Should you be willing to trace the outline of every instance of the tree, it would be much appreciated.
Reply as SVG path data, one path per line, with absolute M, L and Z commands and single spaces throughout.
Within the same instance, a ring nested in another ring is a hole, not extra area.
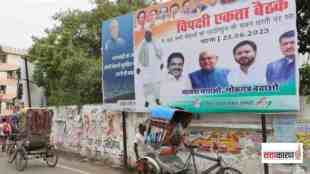
M 306 64 L 302 65 L 302 66 L 299 71 L 300 71 L 300 95 L 305 96 L 306 96 L 306 100 L 309 104 L 310 100 L 310 96 L 309 98 L 310 94 L 310 66 L 309 64 Z
M 121 1 L 117 4 L 106 0 L 95 0 L 94 2 L 97 7 L 90 11 L 70 10 L 55 14 L 53 18 L 59 25 L 55 25 L 52 29 L 46 29 L 46 36 L 41 38 L 33 38 L 34 43 L 29 52 L 28 59 L 36 65 L 33 76 L 35 83 L 45 88 L 48 99 L 48 105 L 78 105 L 96 103 L 102 103 L 101 80 L 100 34 L 100 29 L 102 21 L 127 13 L 142 6 L 138 1 L 133 1 L 131 6 L 125 1 Z
M 309 55 L 310 51 L 310 3 L 306 0 L 296 0 L 297 10 L 297 20 L 298 38 L 299 52 L 303 54 L 308 53 Z M 306 96 L 310 96 L 310 65 L 308 64 L 304 64 L 300 69 L 300 94 Z M 310 101 L 310 98 L 308 97 L 308 101 Z
M 297 10 L 297 20 L 298 38 L 299 52 L 303 54 L 308 53 L 310 53 L 310 9 L 310 4 L 308 0 L 296 0 Z

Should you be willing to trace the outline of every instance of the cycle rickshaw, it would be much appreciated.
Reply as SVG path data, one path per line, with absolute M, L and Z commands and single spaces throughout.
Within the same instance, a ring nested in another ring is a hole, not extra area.
M 147 122 L 147 133 L 145 137 L 145 143 L 151 147 L 151 150 L 139 159 L 137 163 L 139 173 L 162 174 L 189 174 L 193 173 L 196 174 L 200 173 L 205 174 L 211 173 L 222 174 L 242 174 L 239 170 L 224 165 L 223 159 L 221 156 L 215 157 L 206 156 L 197 152 L 198 146 L 193 145 L 185 139 L 186 131 L 192 119 L 193 114 L 180 109 L 171 108 L 169 107 L 158 106 L 150 109 L 150 117 Z M 215 164 L 201 171 L 198 171 L 196 163 L 196 158 L 200 158 L 204 160 L 208 160 L 214 162 Z M 189 154 L 183 161 L 178 155 L 179 151 L 185 151 Z
M 15 160 L 15 166 L 18 171 L 23 171 L 27 166 L 28 160 L 33 159 L 42 159 L 46 162 L 49 167 L 56 167 L 58 160 L 58 156 L 57 152 L 55 148 L 50 142 L 50 137 L 52 125 L 53 112 L 51 110 L 39 108 L 29 108 L 19 113 L 18 124 L 17 123 L 18 132 L 13 135 L 10 139 L 10 142 L 7 148 L 8 160 L 9 163 L 13 163 Z

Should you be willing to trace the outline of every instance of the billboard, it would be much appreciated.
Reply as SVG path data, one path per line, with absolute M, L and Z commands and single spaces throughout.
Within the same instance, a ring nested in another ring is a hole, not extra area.
M 104 103 L 109 104 L 116 105 L 119 101 L 128 100 L 135 100 L 134 81 L 134 76 L 133 69 L 134 71 L 133 60 L 133 29 L 133 21 L 132 14 L 128 14 L 126 15 L 117 17 L 117 18 L 102 22 L 102 63 L 103 61 L 102 68 L 103 91 Z
M 295 0 L 262 0 L 258 1 L 242 0 L 176 0 L 142 9 L 133 14 L 133 38 L 135 106 L 136 110 L 141 110 L 156 105 L 166 105 L 176 107 L 180 107 L 192 112 L 287 112 L 299 110 L 298 81 L 297 45 L 296 14 Z

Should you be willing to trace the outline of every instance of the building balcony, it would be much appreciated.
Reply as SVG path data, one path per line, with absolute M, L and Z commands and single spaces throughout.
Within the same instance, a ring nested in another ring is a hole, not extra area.
M 17 85 L 17 79 L 10 79 L 4 78 L 0 78 L 0 85 L 5 85 L 7 86 L 10 85 L 8 86 Z
M 1 102 L 5 102 L 10 101 L 17 96 L 16 92 L 14 93 L 0 94 L 0 100 Z
M 13 114 L 13 110 L 11 109 L 6 109 L 2 110 L 2 112 L 0 114 L 3 116 L 8 116 L 12 114 Z
M 0 63 L 0 72 L 13 71 L 19 69 L 19 66 L 18 65 L 14 65 L 5 63 Z

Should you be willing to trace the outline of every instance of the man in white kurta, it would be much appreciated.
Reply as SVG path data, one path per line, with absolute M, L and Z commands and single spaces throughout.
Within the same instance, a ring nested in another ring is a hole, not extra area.
M 234 47 L 233 52 L 235 61 L 239 64 L 239 67 L 234 69 L 230 71 L 228 75 L 228 79 L 229 85 L 237 86 L 259 84 L 266 84 L 265 72 L 265 68 L 263 66 L 259 66 L 255 61 L 256 57 L 257 47 L 255 43 L 252 41 L 246 40 L 240 42 Z
M 160 88 L 161 74 L 163 68 L 162 57 L 162 50 L 158 42 L 152 38 L 152 33 L 149 29 L 145 33 L 145 38 L 141 44 L 138 56 L 138 65 L 141 72 L 142 77 L 143 81 L 143 86 L 145 101 L 145 106 L 147 107 L 150 105 L 159 103 Z
M 254 65 L 248 68 L 247 72 L 242 71 L 239 67 L 232 70 L 230 72 L 228 76 L 228 81 L 230 85 L 234 85 L 238 86 L 256 84 L 266 84 L 266 80 L 263 73 L 266 68 L 256 65 Z

